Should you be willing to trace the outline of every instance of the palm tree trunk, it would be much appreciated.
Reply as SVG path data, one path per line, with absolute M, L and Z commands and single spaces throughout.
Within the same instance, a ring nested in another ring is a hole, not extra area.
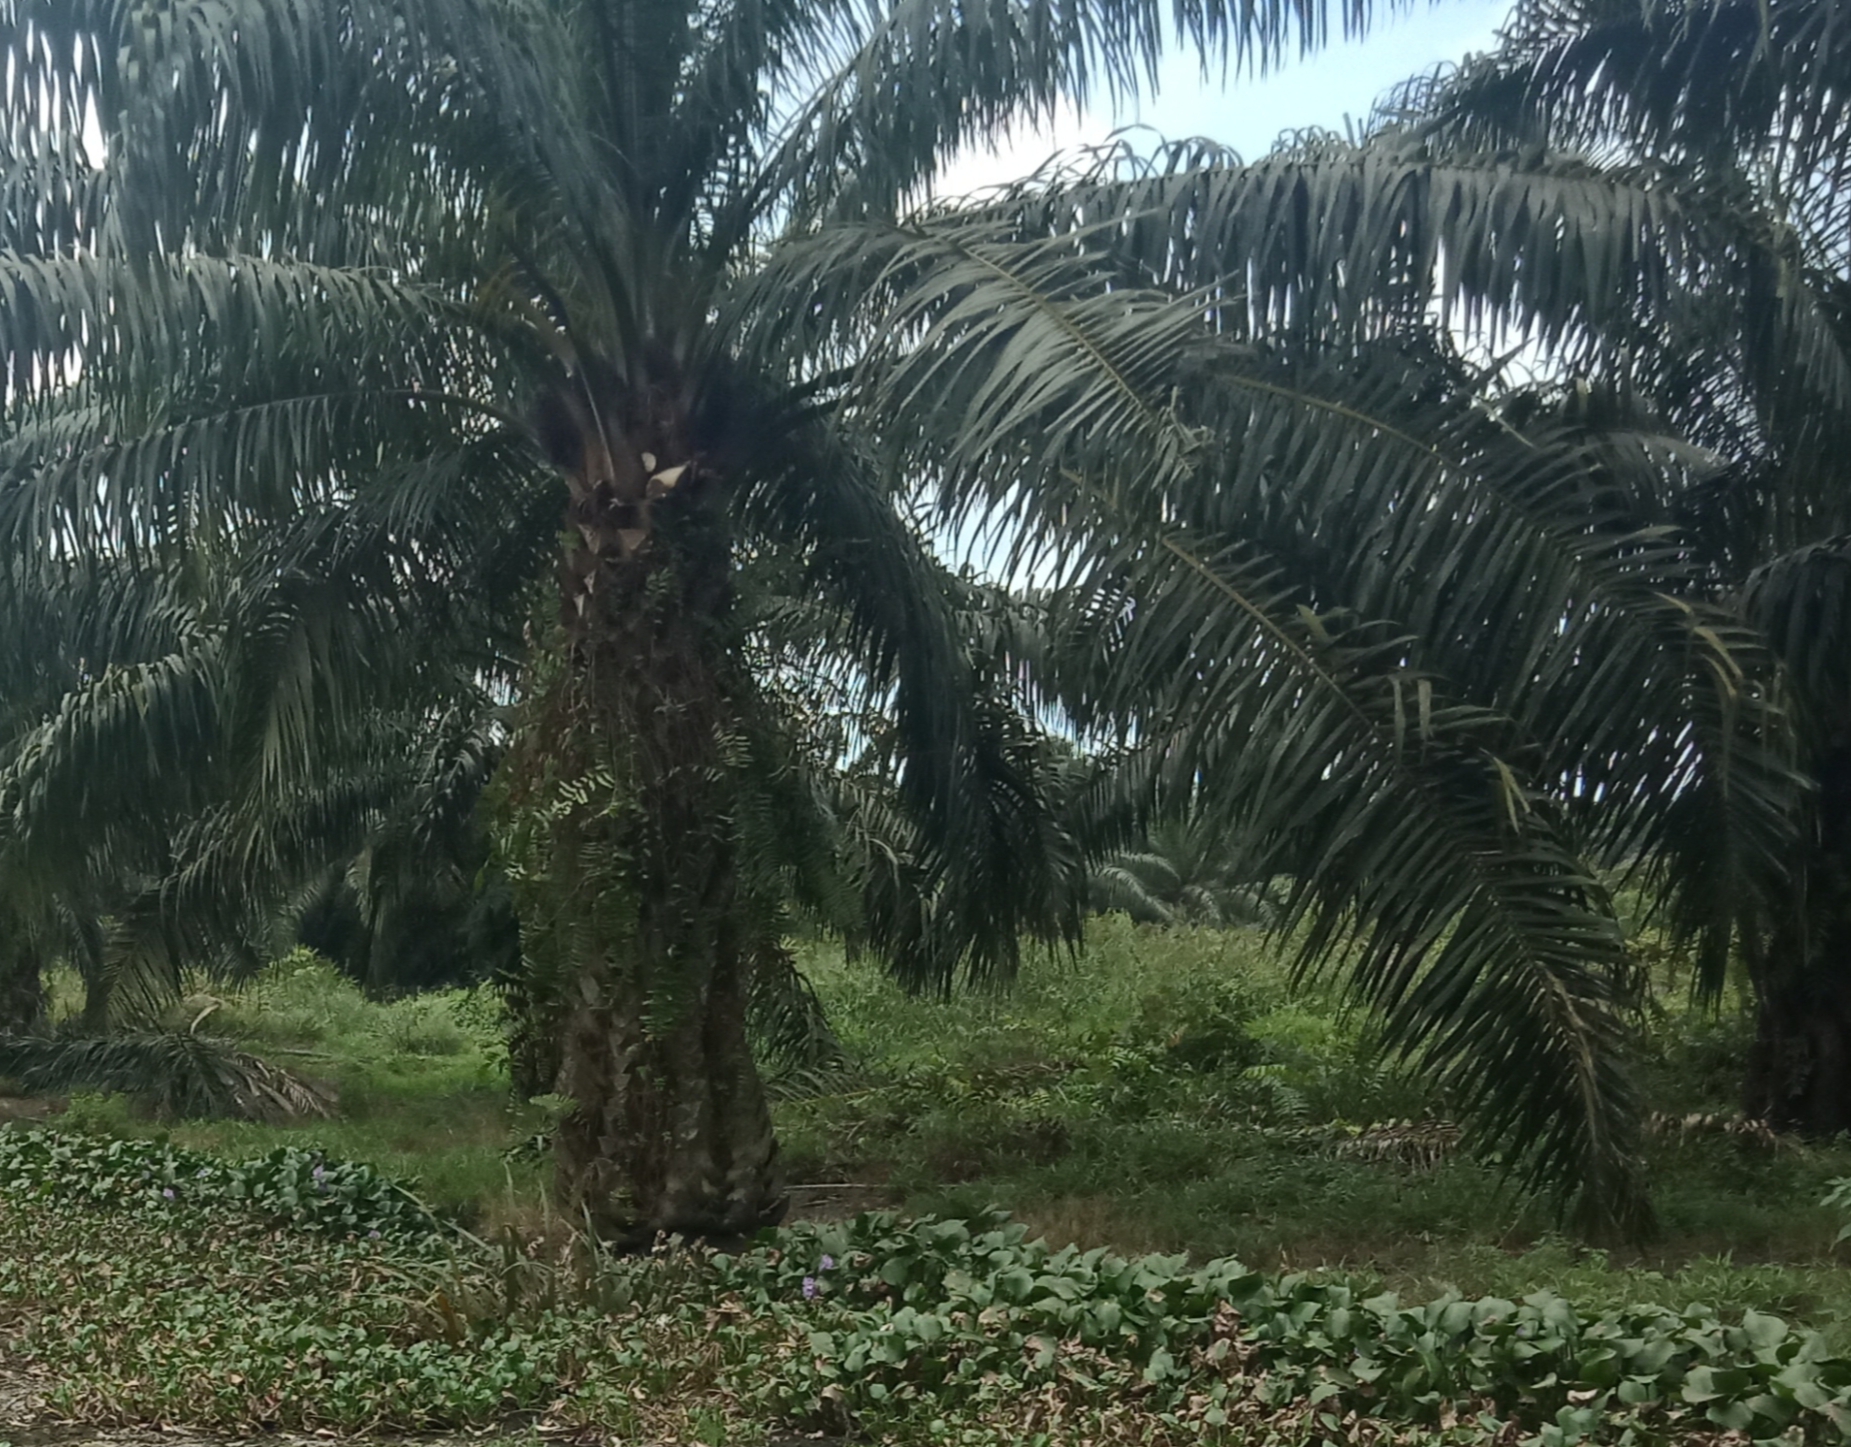
M 103 924 L 93 916 L 84 914 L 76 922 L 76 961 L 84 987 L 84 1003 L 81 1016 L 81 1028 L 87 1035 L 100 1036 L 109 1032 L 114 978 L 108 966 Z
M 0 1032 L 31 1032 L 44 1023 L 47 1002 L 42 980 L 40 956 L 30 941 L 15 940 L 0 961 Z
M 1851 743 L 1842 743 L 1827 752 L 1818 772 L 1819 825 L 1816 848 L 1806 866 L 1806 908 L 1776 930 L 1767 967 L 1756 982 L 1758 997 L 1757 1034 L 1749 1059 L 1744 1105 L 1748 1114 L 1780 1129 L 1820 1138 L 1851 1130 Z
M 1851 1129 L 1851 979 L 1851 955 L 1841 954 L 1837 969 L 1812 969 L 1790 986 L 1767 994 L 1758 1004 L 1756 1038 L 1750 1053 L 1744 1109 L 1751 1116 L 1765 1121 L 1775 1129 L 1823 1139 Z
M 724 1240 L 738 1239 L 781 1218 L 785 1203 L 776 1167 L 777 1150 L 765 1097 L 745 1032 L 745 971 L 737 957 L 713 961 L 699 995 L 678 1005 L 666 1025 L 651 1020 L 651 1002 L 603 972 L 589 971 L 580 979 L 594 997 L 574 1010 L 565 1030 L 560 1087 L 577 1105 L 561 1126 L 555 1144 L 559 1191 L 568 1210 L 586 1217 L 600 1234 L 621 1244 L 645 1245 L 661 1232 Z
M 563 1205 L 618 1243 L 646 1244 L 659 1233 L 733 1239 L 782 1217 L 784 1202 L 769 1109 L 745 1030 L 754 964 L 776 945 L 776 914 L 741 881 L 732 751 L 749 697 L 734 647 L 730 545 L 722 510 L 690 467 L 672 475 L 682 489 L 664 506 L 666 458 L 689 455 L 671 434 L 634 454 L 653 478 L 631 478 L 594 437 L 582 439 L 572 468 L 571 541 L 561 567 L 563 652 L 527 745 L 525 769 L 555 778 L 543 900 L 522 910 L 529 955 L 540 963 L 559 1036 L 557 1089 L 574 1103 L 555 1140 L 557 1187 Z

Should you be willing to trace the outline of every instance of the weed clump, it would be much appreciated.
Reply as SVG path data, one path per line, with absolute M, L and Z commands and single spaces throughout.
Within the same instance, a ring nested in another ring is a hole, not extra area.
M 0 1133 L 0 1181 L 8 1201 L 117 1209 L 152 1206 L 157 1209 L 236 1208 L 269 1222 L 345 1234 L 431 1236 L 440 1230 L 438 1222 L 407 1185 L 389 1179 L 368 1164 L 327 1159 L 318 1151 L 284 1147 L 255 1159 L 237 1162 L 182 1149 L 163 1140 L 101 1139 L 42 1129 Z

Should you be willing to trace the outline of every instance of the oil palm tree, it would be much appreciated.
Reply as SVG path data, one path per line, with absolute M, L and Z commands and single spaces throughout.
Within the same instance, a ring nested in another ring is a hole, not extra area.
M 1690 265 L 1633 288 L 1648 305 L 1586 325 L 1568 354 L 1572 367 L 1610 389 L 1644 400 L 1701 453 L 1669 516 L 1705 567 L 1710 591 L 1756 628 L 1779 661 L 1805 790 L 1796 845 L 1772 895 L 1738 894 L 1738 942 L 1758 1004 L 1757 1040 L 1748 1066 L 1744 1106 L 1777 1126 L 1830 1136 L 1851 1127 L 1851 808 L 1846 798 L 1851 712 L 1843 661 L 1851 655 L 1851 605 L 1844 574 L 1851 543 L 1851 313 L 1850 192 L 1851 48 L 1834 5 L 1798 0 L 1767 7 L 1736 3 L 1657 5 L 1584 3 L 1521 6 L 1498 53 L 1401 98 L 1412 124 L 1447 146 L 1520 146 L 1597 162 L 1600 176 L 1655 175 L 1684 218 L 1650 239 L 1641 259 L 1678 241 L 1691 248 Z M 1726 959 L 1712 951 L 1699 986 L 1719 993 Z
M 909 504 L 918 474 L 894 468 L 826 363 L 799 369 L 766 336 L 805 299 L 742 292 L 770 247 L 845 219 L 888 227 L 942 159 L 1015 121 L 1147 83 L 1169 23 L 1206 52 L 1266 59 L 1327 25 L 1316 3 L 1178 5 L 1170 17 L 1146 0 L 1098 0 L 1087 6 L 545 0 L 179 4 L 152 14 L 122 0 L 8 0 L 0 19 L 12 98 L 4 128 L 7 411 L 1 531 L 17 554 L 140 559 L 295 533 L 301 520 L 338 516 L 381 567 L 379 597 L 433 609 L 477 586 L 473 558 L 532 537 L 509 514 L 564 529 L 547 601 L 531 611 L 523 722 L 506 772 L 507 850 L 532 960 L 571 980 L 560 1084 L 577 1102 L 557 1149 L 564 1196 L 611 1233 L 740 1232 L 782 1208 L 769 1121 L 743 1032 L 751 978 L 779 955 L 777 898 L 756 843 L 789 827 L 777 714 L 750 668 L 741 565 L 779 566 L 833 618 L 829 641 L 888 719 L 920 908 L 887 909 L 896 966 L 916 979 L 1010 968 L 1021 937 L 1066 930 L 1064 845 L 1038 802 L 1025 735 L 990 696 Z M 328 656 L 316 676 L 354 678 L 354 659 Z
M 56 952 L 76 964 L 86 980 L 85 1027 L 99 1034 L 110 1024 L 111 1000 L 126 985 L 130 1010 L 158 1005 L 189 965 L 244 969 L 268 959 L 277 935 L 298 911 L 295 898 L 333 861 L 365 850 L 442 856 L 480 791 L 498 748 L 485 690 L 494 670 L 480 657 L 446 666 L 386 609 L 362 559 L 338 549 L 308 574 L 315 549 L 274 538 L 245 556 L 196 554 L 179 568 L 115 558 L 21 560 L 0 599 L 6 641 L 0 659 L 0 878 L 17 925 L 13 941 L 29 963 Z M 343 653 L 374 668 L 363 695 L 343 694 L 325 659 Z
M 1700 942 L 1705 987 L 1716 990 L 1732 958 L 1745 958 L 1761 999 L 1761 1038 L 1750 1072 L 1749 1108 L 1782 1122 L 1830 1132 L 1846 1122 L 1843 738 L 1845 431 L 1851 410 L 1845 319 L 1846 42 L 1830 5 L 1598 3 L 1522 6 L 1501 50 L 1453 74 L 1421 79 L 1394 97 L 1362 140 L 1306 135 L 1249 165 L 1208 144 L 1165 148 L 1154 160 L 1119 152 L 993 202 L 984 220 L 1050 239 L 1088 228 L 1125 274 L 1204 299 L 1216 330 L 1275 367 L 1246 379 L 1238 426 L 1206 425 L 1202 435 L 1243 442 L 1166 522 L 1202 531 L 1171 554 L 1200 578 L 1250 560 L 1243 586 L 1214 579 L 1223 612 L 1270 599 L 1307 611 L 1289 645 L 1312 658 L 1332 615 L 1409 677 L 1391 694 L 1397 740 L 1447 692 L 1476 709 L 1511 784 L 1552 812 L 1574 857 L 1650 879 L 1678 931 Z M 1169 679 L 1185 737 L 1221 739 L 1220 779 L 1257 775 L 1255 793 L 1214 785 L 1235 823 L 1273 797 L 1292 760 L 1277 723 L 1213 708 L 1226 636 L 1207 627 L 1215 601 L 1177 602 L 1145 682 L 1133 684 L 1136 584 L 1125 567 L 1083 626 L 1113 623 L 1119 703 L 1156 699 Z M 1390 1011 L 1392 1041 L 1444 1040 L 1482 964 L 1411 952 L 1358 970 L 1357 988 Z M 1309 896 L 1335 878 L 1319 823 L 1357 753 L 1338 751 L 1276 837 Z M 1326 416 L 1324 456 L 1277 423 L 1285 394 Z M 1543 380 L 1521 385 L 1508 369 L 1526 355 Z M 1444 421 L 1449 391 L 1479 422 Z M 1502 456 L 1486 422 L 1527 450 Z M 1452 471 L 1445 493 L 1409 484 Z
M 1088 882 L 1089 903 L 1097 910 L 1120 910 L 1139 923 L 1217 928 L 1267 923 L 1273 912 L 1270 881 L 1258 877 L 1221 830 L 1185 815 L 1152 823 L 1139 847 L 1114 850 L 1092 866 Z
M 1205 145 L 1106 161 L 956 208 L 916 196 L 944 154 L 1062 97 L 1140 83 L 1164 17 L 1120 0 L 1085 8 L 489 3 L 177 6 L 151 26 L 125 5 L 9 6 L 5 333 L 11 365 L 0 530 L 17 554 L 131 559 L 296 537 L 325 517 L 379 565 L 371 588 L 448 660 L 481 648 L 481 620 L 443 621 L 484 563 L 564 529 L 549 580 L 528 612 L 520 725 L 498 789 L 531 974 L 552 983 L 561 1085 L 576 1101 L 557 1150 L 564 1196 L 610 1234 L 738 1233 L 781 1209 L 773 1138 L 744 1029 L 755 978 L 781 968 L 781 903 L 822 854 L 859 860 L 857 932 L 915 984 L 1012 968 L 1020 939 L 1071 932 L 1079 861 L 1049 802 L 1050 748 L 1029 719 L 1057 706 L 1080 735 L 1122 747 L 1142 801 L 1198 799 L 1298 881 L 1282 918 L 1387 1014 L 1386 1038 L 1439 1074 L 1481 1134 L 1541 1181 L 1579 1185 L 1590 1219 L 1639 1225 L 1635 1102 L 1623 1065 L 1630 980 L 1597 863 L 1623 855 L 1712 886 L 1685 888 L 1697 927 L 1724 928 L 1716 887 L 1771 878 L 1794 838 L 1769 661 L 1656 522 L 1687 453 L 1572 387 L 1510 392 L 1433 324 L 1435 298 L 1504 315 L 1565 257 L 1620 259 L 1585 169 L 1490 160 L 1450 171 L 1425 155 L 1313 143 L 1250 168 Z M 857 700 L 854 748 L 894 786 L 836 795 L 816 787 L 770 648 L 793 606 L 807 616 L 803 645 Z M 1002 550 L 1050 595 L 1046 650 L 1004 636 L 932 554 L 924 522 L 976 531 L 1002 518 Z M 1315 7 L 1180 7 L 1191 40 L 1263 59 L 1324 23 Z M 1522 267 L 1494 245 L 1462 276 L 1436 264 L 1494 231 L 1527 226 Z M 1568 337 L 1616 308 L 1557 321 Z M 303 676 L 352 678 L 334 656 Z
M 1388 1019 L 1387 1041 L 1445 1075 L 1483 1134 L 1544 1143 L 1530 1158 L 1543 1173 L 1606 1182 L 1605 1207 L 1625 1200 L 1630 1092 L 1619 1066 L 1630 983 L 1599 878 L 1618 868 L 1651 881 L 1716 989 L 1732 956 L 1745 957 L 1764 1003 L 1748 1104 L 1777 1120 L 1829 1132 L 1844 1125 L 1845 771 L 1845 422 L 1843 41 L 1828 7 L 1612 4 L 1522 11 L 1507 50 L 1458 76 L 1409 87 L 1362 143 L 1307 136 L 1250 166 L 1206 143 L 1139 157 L 1121 150 L 953 217 L 982 264 L 1015 247 L 1012 264 L 1075 301 L 1067 320 L 1104 356 L 1108 329 L 1079 321 L 1083 300 L 1189 297 L 1220 343 L 1190 371 L 1191 333 L 1120 348 L 1087 416 L 1067 393 L 1006 364 L 949 371 L 931 358 L 878 367 L 889 418 L 1019 413 L 1036 433 L 1003 457 L 942 444 L 922 419 L 912 441 L 978 496 L 1019 499 L 1025 458 L 1045 481 L 1031 501 L 1085 543 L 1057 546 L 1079 663 L 1060 692 L 1079 719 L 1108 732 L 1138 720 L 1138 781 L 1147 798 L 1202 799 L 1301 881 L 1286 919 L 1320 906 L 1306 961 L 1333 958 L 1340 920 L 1367 932 L 1350 980 Z M 1014 345 L 997 291 L 956 320 L 997 354 Z M 893 288 L 875 333 L 943 322 L 936 302 Z M 867 255 L 838 231 L 784 265 L 844 269 Z M 1544 358 L 1543 382 L 1516 384 L 1510 348 Z M 1503 898 L 1491 862 L 1521 860 L 1522 887 Z M 1488 796 L 1504 800 L 1508 819 L 1463 818 Z M 1376 734 L 1339 731 L 1328 715 L 1344 709 Z
M 1150 807 L 1191 802 L 1296 881 L 1281 920 L 1305 929 L 1305 963 L 1345 968 L 1358 995 L 1384 1012 L 1386 1042 L 1437 1075 L 1484 1140 L 1522 1157 L 1536 1179 L 1582 1182 L 1590 1219 L 1638 1229 L 1647 1219 L 1632 1170 L 1638 1109 L 1623 1064 L 1634 985 L 1603 879 L 1617 867 L 1651 878 L 1710 960 L 1725 958 L 1745 919 L 1778 907 L 1804 832 L 1797 720 L 1769 642 L 1724 593 L 1684 520 L 1718 468 L 1672 416 L 1576 359 L 1600 356 L 1597 327 L 1687 305 L 1724 262 L 1750 275 L 1773 259 L 1751 224 L 1696 214 L 1653 177 L 1572 157 L 1449 150 L 1432 134 L 1395 128 L 1362 143 L 1308 136 L 1249 166 L 1208 143 L 1106 155 L 934 219 L 928 234 L 871 236 L 842 226 L 785 249 L 760 284 L 844 299 L 808 319 L 816 338 L 861 336 L 869 406 L 902 456 L 930 458 L 951 510 L 1006 503 L 1056 576 L 1054 690 L 1077 727 L 1129 751 L 1125 779 Z M 1566 374 L 1519 387 L 1474 344 L 1522 336 L 1562 357 Z M 1031 328 L 1005 305 L 1012 292 L 1040 296 L 1059 321 Z M 932 426 L 946 413 L 980 422 L 981 450 Z M 857 293 L 822 287 L 860 265 L 869 279 Z M 960 366 L 943 364 L 946 334 L 958 335 Z

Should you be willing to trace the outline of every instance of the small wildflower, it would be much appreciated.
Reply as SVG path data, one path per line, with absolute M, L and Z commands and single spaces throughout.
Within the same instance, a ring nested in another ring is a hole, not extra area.
M 367 1233 L 368 1239 L 379 1239 L 381 1233 L 376 1229 L 372 1229 Z
M 835 1259 L 830 1254 L 824 1254 L 821 1258 L 819 1264 L 819 1270 L 825 1272 L 833 1269 L 836 1264 Z
M 818 1294 L 818 1284 L 815 1277 L 807 1276 L 802 1280 L 802 1292 L 805 1299 L 812 1299 Z
M 164 1198 L 170 1200 L 175 1199 L 175 1192 L 171 1187 L 163 1188 L 162 1194 Z

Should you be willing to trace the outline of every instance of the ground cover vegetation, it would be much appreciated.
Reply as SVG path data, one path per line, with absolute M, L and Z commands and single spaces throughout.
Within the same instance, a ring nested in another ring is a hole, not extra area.
M 1830 1329 L 1827 1185 L 1849 1101 L 1851 578 L 1844 541 L 1846 49 L 1829 3 L 1522 4 L 1494 54 L 1398 91 L 1356 137 L 1299 136 L 1249 163 L 1205 141 L 1085 156 L 961 203 L 930 195 L 937 162 L 1018 119 L 1148 84 L 1162 40 L 1261 66 L 1333 21 L 1316 5 L 1030 7 L 321 0 L 172 8 L 14 1 L 0 7 L 10 107 L 0 129 L 0 326 L 9 366 L 0 455 L 0 884 L 0 1071 L 41 1090 L 80 1088 L 74 1120 L 122 1134 L 185 1118 L 186 1144 L 266 1158 L 224 1185 L 306 1175 L 312 1196 L 346 1156 L 424 1173 L 439 1212 L 498 1221 L 525 1262 L 536 1209 L 611 1247 L 674 1231 L 735 1247 L 815 1187 L 972 1215 L 998 1193 L 1058 1236 L 1316 1257 L 1432 1291 L 1405 1237 L 1459 1235 L 1494 1276 L 1548 1227 L 1665 1252 L 1663 1277 L 1602 1273 L 1551 1243 L 1587 1291 L 1681 1292 L 1708 1253 L 1767 1252 L 1730 1303 L 1722 1390 L 1678 1354 L 1557 1403 L 1489 1346 L 1384 1407 L 1385 1421 L 1463 1394 L 1516 1432 L 1679 1431 L 1660 1389 L 1719 1428 L 1832 1427 L 1837 1369 L 1760 1315 L 1762 1291 Z M 320 947 L 378 995 L 461 977 L 477 989 L 372 1007 L 306 955 L 234 990 L 295 943 Z M 1088 904 L 1164 926 L 1175 973 L 1111 925 L 1076 966 Z M 1189 1300 L 1241 1313 L 1302 1289 L 1228 1269 Z M 1018 1004 L 903 1000 L 1007 983 L 1027 954 L 1039 971 Z M 1289 1203 L 1313 1186 L 1342 1203 L 1308 1240 Z M 715 1290 L 762 1279 L 732 1256 L 687 1267 Z M 984 577 L 946 566 L 944 538 L 989 540 Z M 981 1225 L 958 1229 L 1046 1275 L 1042 1255 Z M 1227 940 L 1254 920 L 1291 971 Z M 1628 1316 L 1622 1334 L 1657 1362 L 1664 1333 Z M 1145 1336 L 1120 1368 L 1168 1380 Z M 325 1157 L 288 1156 L 308 1118 Z
M 504 1039 L 477 990 L 371 1003 L 327 965 L 296 956 L 224 998 L 222 1028 L 247 1049 L 302 1051 L 355 1102 L 345 1121 L 161 1123 L 125 1100 L 80 1097 L 52 1130 L 0 1134 L 5 1361 L 31 1373 L 54 1411 L 93 1421 L 178 1420 L 232 1427 L 434 1428 L 509 1418 L 678 1440 L 750 1442 L 788 1430 L 860 1431 L 891 1440 L 1319 1441 L 1694 1441 L 1728 1426 L 1836 1441 L 1850 1276 L 1833 1249 L 1844 1215 L 1822 1201 L 1851 1156 L 1723 1129 L 1747 1017 L 1694 1029 L 1671 977 L 1651 1097 L 1671 1120 L 1648 1139 L 1665 1236 L 1648 1255 L 1591 1251 L 1554 1234 L 1552 1217 L 1461 1153 L 1429 1084 L 1384 1070 L 1335 992 L 1298 991 L 1257 932 L 1140 929 L 1120 916 L 1095 922 L 1085 956 L 1032 961 L 1016 991 L 940 1004 L 912 998 L 819 946 L 799 950 L 842 1037 L 843 1062 L 819 1080 L 789 1081 L 775 1108 L 797 1194 L 835 1217 L 790 1227 L 743 1254 L 603 1251 L 553 1207 L 527 1157 L 545 1118 L 508 1101 Z M 347 1160 L 390 1161 L 391 1176 Z

